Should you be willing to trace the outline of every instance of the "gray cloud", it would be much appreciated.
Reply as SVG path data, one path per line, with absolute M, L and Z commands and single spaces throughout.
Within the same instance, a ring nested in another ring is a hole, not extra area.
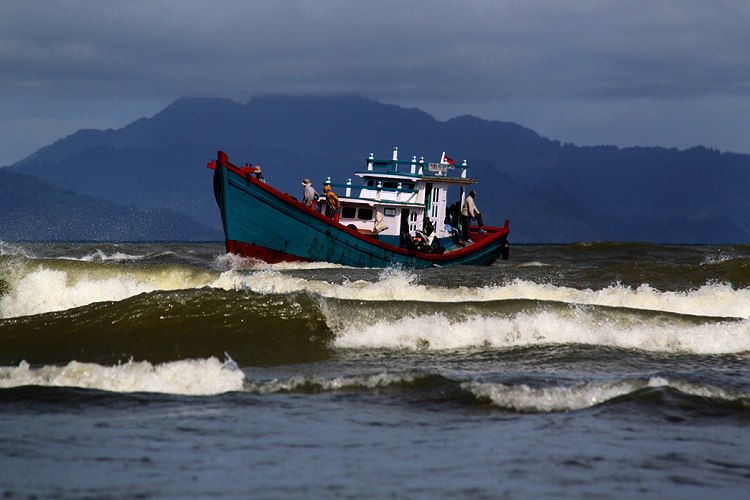
M 442 118 L 469 113 L 492 119 L 517 121 L 555 138 L 591 144 L 607 141 L 623 145 L 642 142 L 684 147 L 695 141 L 723 148 L 749 150 L 743 143 L 726 142 L 731 127 L 749 130 L 750 84 L 749 31 L 750 3 L 743 1 L 535 1 L 424 1 L 360 2 L 338 1 L 219 2 L 199 1 L 6 1 L 0 4 L 0 101 L 7 110 L 25 107 L 23 103 L 46 102 L 51 107 L 93 109 L 88 117 L 96 124 L 111 116 L 114 127 L 122 124 L 124 108 L 150 115 L 175 98 L 185 95 L 227 96 L 243 101 L 256 94 L 353 92 L 392 103 L 419 107 Z M 10 130 L 19 113 L 0 111 L 0 131 Z M 701 135 L 688 125 L 709 119 L 720 126 Z M 639 118 L 653 120 L 656 134 L 643 134 Z M 725 122 L 705 113 L 727 112 Z M 50 108 L 44 119 L 54 120 L 57 112 Z M 682 117 L 682 124 L 675 124 L 669 115 Z M 128 99 L 144 108 L 124 106 Z M 103 103 L 113 102 L 110 114 Z

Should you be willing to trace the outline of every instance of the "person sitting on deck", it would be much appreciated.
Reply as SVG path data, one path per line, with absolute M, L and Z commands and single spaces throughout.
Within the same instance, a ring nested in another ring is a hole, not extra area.
M 254 168 L 254 173 L 257 179 L 260 181 L 265 183 L 264 175 L 263 175 L 261 167 L 257 164 Z
M 325 196 L 326 202 L 326 215 L 331 218 L 336 222 L 338 222 L 340 215 L 340 202 L 337 195 L 332 191 L 330 184 L 326 183 L 324 187 Z
M 373 229 L 375 233 L 379 233 L 387 229 L 389 226 L 385 223 L 385 219 L 383 214 L 376 206 L 375 211 L 375 216 Z
M 483 228 L 483 218 L 481 213 L 475 203 L 476 192 L 472 190 L 467 197 L 461 209 L 461 213 L 463 236 L 463 241 L 471 241 L 470 236 L 470 225 L 472 219 L 477 220 L 479 228 L 479 233 L 481 234 L 485 232 Z

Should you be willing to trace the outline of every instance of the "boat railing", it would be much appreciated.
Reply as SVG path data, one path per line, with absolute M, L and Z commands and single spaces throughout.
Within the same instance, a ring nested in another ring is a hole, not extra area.
M 392 174 L 400 174 L 441 177 L 454 177 L 467 178 L 468 162 L 465 160 L 459 165 L 444 161 L 445 155 L 441 159 L 441 163 L 426 163 L 423 157 L 412 156 L 412 160 L 398 160 L 398 148 L 394 148 L 392 159 L 387 159 L 375 158 L 374 153 L 370 153 L 367 159 L 367 171 L 373 171 L 377 168 L 380 172 Z M 449 176 L 448 174 L 450 170 L 454 170 L 458 171 L 457 175 Z
M 373 190 L 398 193 L 401 192 L 410 194 L 419 192 L 419 189 L 413 189 L 402 187 L 386 187 L 379 183 L 375 186 L 365 185 L 354 185 L 349 182 L 345 183 L 332 183 L 325 183 L 330 185 L 333 188 L 353 189 L 364 190 Z
M 391 193 L 395 193 L 397 196 L 403 193 L 410 196 L 419 193 L 419 190 L 401 186 L 391 187 L 384 186 L 382 182 L 378 181 L 375 185 L 366 185 L 360 184 L 358 185 L 352 184 L 351 179 L 347 179 L 347 183 L 339 183 L 331 182 L 330 177 L 328 177 L 325 183 L 331 186 L 332 189 L 343 189 L 346 197 L 351 199 L 352 195 L 352 192 L 358 191 L 360 195 L 363 190 L 382 192 Z

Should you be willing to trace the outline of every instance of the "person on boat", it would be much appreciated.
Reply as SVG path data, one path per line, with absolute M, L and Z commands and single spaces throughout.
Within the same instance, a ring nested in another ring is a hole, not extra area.
M 309 208 L 314 208 L 319 195 L 312 186 L 311 181 L 306 178 L 302 181 L 303 189 L 303 203 Z
M 338 222 L 340 215 L 340 202 L 337 195 L 332 191 L 330 184 L 326 183 L 324 187 L 325 196 L 326 202 L 326 215 L 331 218 L 336 222 Z
M 254 169 L 254 173 L 256 177 L 258 180 L 265 183 L 265 180 L 262 171 L 261 167 L 259 165 L 255 165 Z
M 450 234 L 452 239 L 456 244 L 463 245 L 456 223 L 458 219 L 459 213 L 459 202 L 456 202 L 450 205 L 446 211 L 446 216 L 444 220 L 444 226 L 445 230 Z
M 472 219 L 477 221 L 479 229 L 479 233 L 481 234 L 485 232 L 483 228 L 483 218 L 481 213 L 475 203 L 476 192 L 472 190 L 467 197 L 461 209 L 461 218 L 463 234 L 463 241 L 470 241 L 470 225 Z
M 385 218 L 382 212 L 381 213 L 376 206 L 375 211 L 374 225 L 373 228 L 375 233 L 379 233 L 387 229 L 388 225 L 385 222 Z

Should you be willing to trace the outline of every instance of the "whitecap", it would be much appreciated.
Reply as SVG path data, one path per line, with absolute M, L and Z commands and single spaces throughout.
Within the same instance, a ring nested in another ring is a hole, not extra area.
M 27 362 L 22 362 L 16 367 L 0 367 L 0 388 L 7 388 L 23 386 L 73 387 L 123 393 L 138 392 L 145 392 L 187 395 L 214 395 L 243 389 L 244 374 L 230 358 L 223 362 L 213 357 L 206 359 L 176 361 L 155 365 L 148 362 L 131 362 L 110 366 L 72 361 L 65 366 L 45 366 L 33 369 Z
M 496 407 L 523 412 L 557 412 L 574 411 L 589 408 L 648 387 L 670 387 L 686 395 L 709 398 L 725 401 L 740 401 L 748 399 L 748 395 L 708 385 L 693 383 L 681 380 L 669 380 L 663 377 L 655 376 L 645 381 L 640 379 L 584 382 L 570 386 L 531 387 L 525 384 L 508 384 L 471 381 L 461 384 L 462 388 L 470 392 L 479 398 L 486 398 Z
M 608 317 L 583 309 L 565 310 L 543 309 L 504 316 L 478 315 L 455 321 L 441 313 L 414 316 L 392 320 L 386 319 L 365 324 L 353 324 L 331 318 L 327 322 L 336 332 L 334 343 L 337 348 L 374 349 L 450 350 L 472 348 L 506 348 L 558 344 L 572 344 L 595 345 L 655 352 L 702 354 L 720 354 L 750 352 L 750 320 L 729 320 L 697 324 L 689 322 L 672 321 L 659 317 Z

